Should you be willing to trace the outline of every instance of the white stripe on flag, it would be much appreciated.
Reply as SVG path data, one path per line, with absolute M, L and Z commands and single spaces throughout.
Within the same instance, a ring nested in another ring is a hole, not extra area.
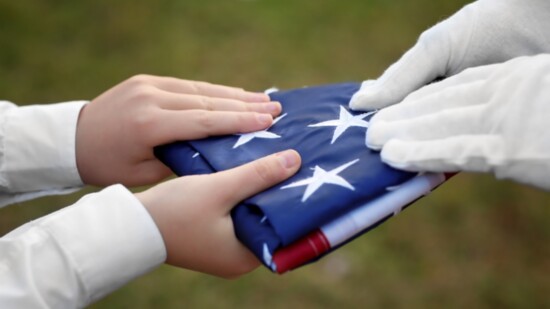
M 396 190 L 388 192 L 384 195 L 361 206 L 323 226 L 321 230 L 330 243 L 332 248 L 344 242 L 375 223 L 389 215 L 400 211 L 403 207 L 422 196 L 426 194 L 446 180 L 444 173 L 427 173 L 413 178 L 399 186 Z

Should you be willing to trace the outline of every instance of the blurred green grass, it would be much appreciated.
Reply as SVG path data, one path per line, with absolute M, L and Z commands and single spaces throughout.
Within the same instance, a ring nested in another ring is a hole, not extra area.
M 287 88 L 324 83 L 374 78 L 413 44 L 422 30 L 450 15 L 469 1 L 388 0 L 312 1 L 269 0 L 193 1 L 162 0 L 158 1 L 0 1 L 0 93 L 2 98 L 22 104 L 57 102 L 75 99 L 90 99 L 131 75 L 145 73 L 208 81 L 259 90 L 272 86 Z M 317 263 L 283 276 L 274 276 L 263 268 L 232 282 L 165 266 L 135 281 L 98 303 L 92 308 L 233 308 L 336 308 L 380 307 L 387 308 L 550 308 L 550 194 L 483 175 L 462 174 L 458 176 L 402 214 Z M 69 204 L 97 188 L 88 188 L 82 192 L 65 197 L 49 197 L 3 209 L 0 216 L 0 235 L 27 221 Z

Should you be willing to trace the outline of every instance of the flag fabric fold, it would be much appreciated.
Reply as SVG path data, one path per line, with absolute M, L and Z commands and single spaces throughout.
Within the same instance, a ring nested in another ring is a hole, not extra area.
M 343 83 L 273 92 L 269 94 L 272 100 L 281 102 L 283 109 L 282 114 L 274 120 L 273 125 L 266 130 L 245 134 L 215 137 L 202 140 L 178 142 L 155 148 L 155 155 L 179 176 L 210 173 L 235 167 L 267 155 L 290 148 L 297 150 L 302 157 L 302 167 L 294 176 L 282 183 L 244 201 L 232 210 L 236 236 L 272 271 L 282 273 L 314 260 L 384 221 L 443 182 L 446 176 L 442 174 L 431 174 L 419 175 L 394 169 L 381 162 L 379 153 L 368 149 L 366 145 L 366 134 L 370 119 L 375 112 L 353 112 L 347 106 L 350 98 L 360 87 L 360 83 Z

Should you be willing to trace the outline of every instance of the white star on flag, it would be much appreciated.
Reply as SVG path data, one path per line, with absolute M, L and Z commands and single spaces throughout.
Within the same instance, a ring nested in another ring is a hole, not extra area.
M 369 112 L 354 116 L 349 112 L 342 106 L 340 106 L 340 112 L 339 119 L 331 120 L 322 122 L 315 124 L 309 125 L 308 127 L 336 126 L 331 143 L 332 144 L 336 141 L 338 137 L 342 135 L 348 128 L 353 126 L 358 127 L 362 127 L 366 128 L 369 126 L 369 122 L 362 119 L 377 112 L 375 111 Z
M 239 134 L 240 136 L 239 138 L 233 147 L 233 149 L 234 149 L 249 142 L 250 141 L 255 138 L 273 139 L 280 138 L 280 136 L 274 133 L 266 131 L 268 130 L 280 120 L 286 116 L 287 115 L 286 113 L 282 115 L 273 120 L 272 124 L 269 128 L 259 131 L 248 133 L 243 134 Z
M 301 186 L 307 186 L 301 201 L 304 202 L 316 191 L 325 183 L 337 185 L 348 189 L 354 191 L 355 189 L 351 184 L 338 174 L 350 166 L 354 164 L 360 160 L 356 159 L 327 172 L 319 166 L 315 166 L 313 176 L 309 178 L 295 182 L 285 186 L 281 187 L 281 189 L 284 189 Z

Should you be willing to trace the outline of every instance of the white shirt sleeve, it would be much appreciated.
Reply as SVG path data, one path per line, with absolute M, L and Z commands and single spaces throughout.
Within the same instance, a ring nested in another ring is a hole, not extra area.
M 7 101 L 0 101 L 0 207 L 10 203 L 23 201 L 45 195 L 69 193 L 83 185 L 76 166 L 75 141 L 78 116 L 86 101 L 77 101 L 54 104 L 35 105 L 19 107 Z
M 26 224 L 8 234 L 0 239 L 0 308 L 76 308 L 83 307 L 97 300 L 133 279 L 149 271 L 165 261 L 166 253 L 162 237 L 150 215 L 133 194 L 121 185 L 116 185 L 107 188 L 100 192 L 88 195 L 73 205 Z
M 166 260 L 166 252 L 161 235 L 149 214 L 133 194 L 121 185 L 116 185 L 97 193 L 88 195 L 73 205 L 26 224 L 0 238 L 0 308 L 70 308 L 83 307 L 111 292 L 136 277 L 154 268 Z M 86 102 L 82 101 L 19 107 L 7 101 L 0 101 L 0 206 L 46 195 L 72 192 L 81 187 L 82 182 L 77 171 L 75 149 L 76 127 L 80 111 Z

